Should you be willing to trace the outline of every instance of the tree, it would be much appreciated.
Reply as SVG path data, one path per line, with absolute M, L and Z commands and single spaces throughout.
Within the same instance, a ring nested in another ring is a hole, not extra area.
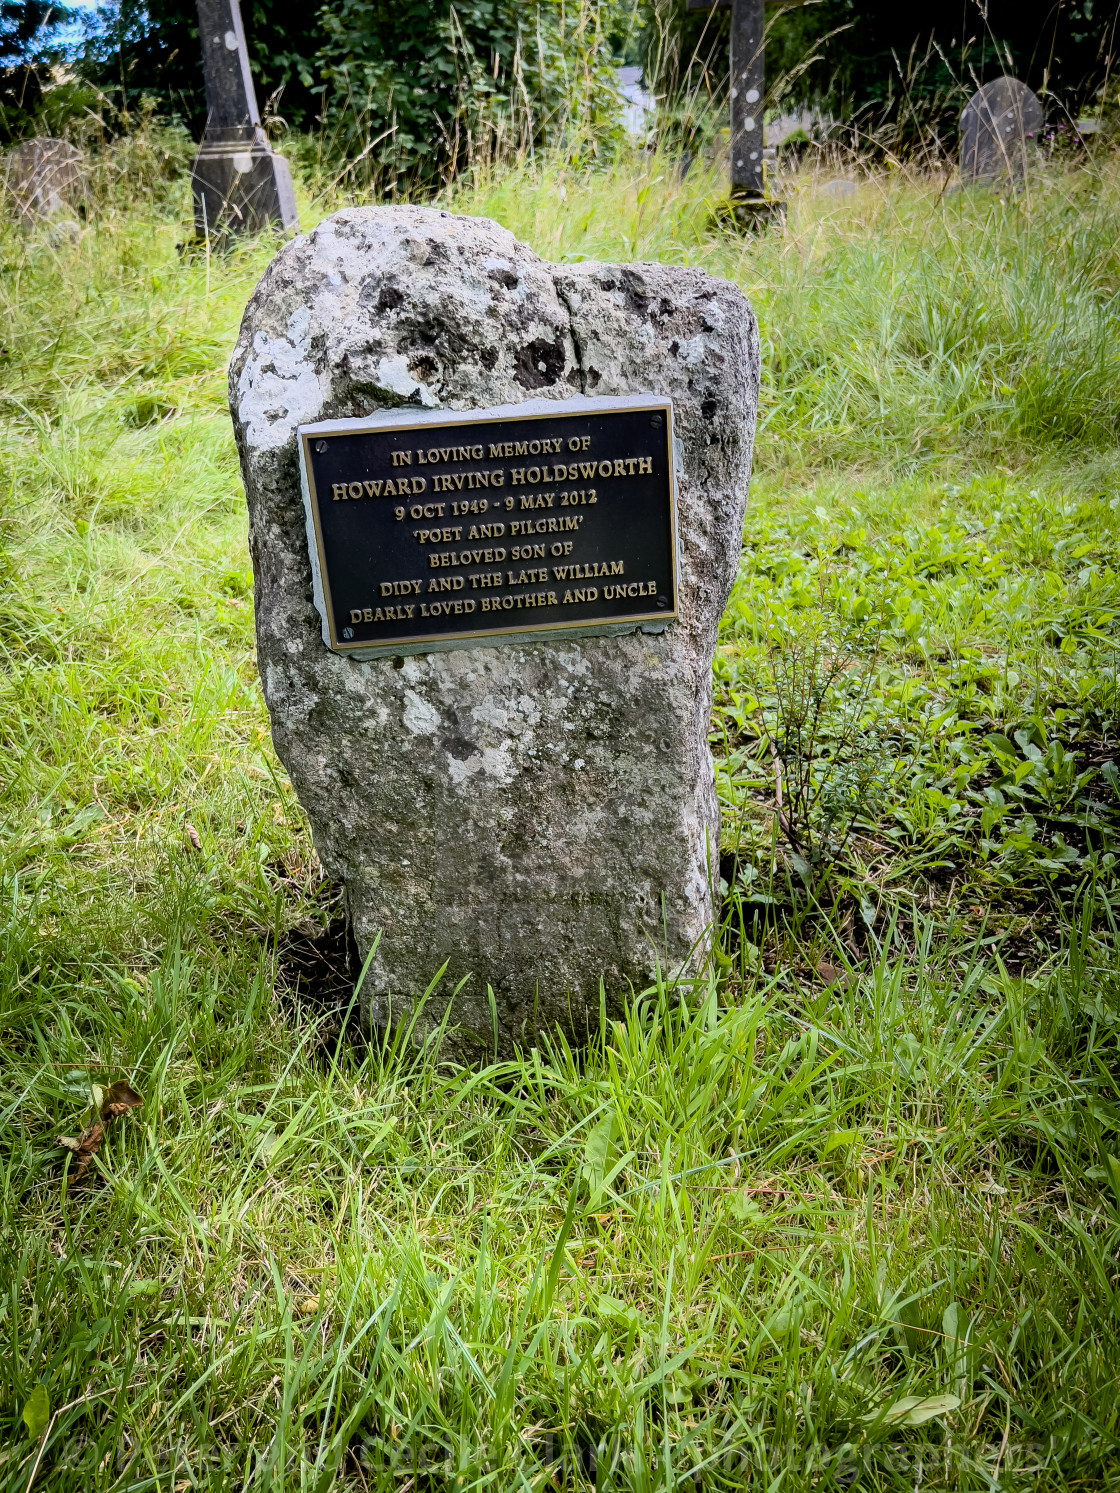
M 1115 54 L 1120 7 L 1115 0 L 918 0 L 901 7 L 896 0 L 823 0 L 816 4 L 768 7 L 767 74 L 771 87 L 790 79 L 787 99 L 815 103 L 841 119 L 896 120 L 907 111 L 955 121 L 965 94 L 993 76 L 1009 71 L 1071 113 L 1084 106 L 1110 74 Z M 683 0 L 648 0 L 647 38 L 669 37 L 666 55 L 676 57 L 677 76 L 684 80 L 691 64 L 693 85 L 710 58 L 712 77 L 726 58 L 727 12 L 689 13 Z
M 1076 112 L 1111 70 L 1120 5 L 1090 1 L 1030 0 L 916 0 L 904 8 L 892 0 L 826 0 L 796 15 L 788 12 L 775 28 L 787 35 L 839 31 L 806 75 L 805 87 L 829 98 L 846 113 L 895 105 L 908 93 L 913 97 L 931 99 L 956 85 L 972 90 L 995 75 L 1009 73 Z
M 63 29 L 73 21 L 74 12 L 64 6 L 46 3 L 42 0 L 0 0 L 0 139 L 11 140 L 34 132 L 43 107 L 44 85 L 49 80 L 52 67 L 61 58 Z
M 381 169 L 429 178 L 495 151 L 526 150 L 543 141 L 580 140 L 584 147 L 609 137 L 619 109 L 612 68 L 617 31 L 632 7 L 611 0 L 586 0 L 582 6 L 557 0 L 457 0 L 436 5 L 429 0 L 340 0 L 320 13 L 325 39 L 317 56 L 324 95 L 324 116 L 344 135 L 351 151 L 362 149 Z
M 155 99 L 163 113 L 176 115 L 197 138 L 205 126 L 206 111 L 197 12 L 193 0 L 122 0 L 99 10 L 90 28 L 80 68 L 127 113 L 143 95 Z M 257 97 L 262 109 L 274 108 L 293 129 L 312 127 L 320 101 L 314 90 L 315 54 L 324 39 L 316 5 L 301 7 L 275 0 L 243 0 L 242 13 Z
M 73 10 L 41 0 L 3 0 L 0 4 L 0 69 L 6 71 L 29 66 L 45 66 L 56 60 L 59 54 L 59 29 L 73 20 Z
M 362 161 L 372 173 L 432 181 L 496 133 L 531 144 L 576 122 L 606 132 L 618 100 L 609 70 L 619 33 L 634 10 L 634 0 L 532 0 L 343 0 L 302 10 L 276 0 L 244 0 L 243 17 L 257 95 L 263 112 L 272 98 L 276 112 L 292 127 L 305 130 L 319 123 L 337 154 Z M 192 0 L 119 0 L 116 8 L 101 10 L 82 64 L 87 74 L 128 109 L 144 93 L 156 97 L 165 111 L 176 113 L 198 137 L 206 121 L 197 19 Z

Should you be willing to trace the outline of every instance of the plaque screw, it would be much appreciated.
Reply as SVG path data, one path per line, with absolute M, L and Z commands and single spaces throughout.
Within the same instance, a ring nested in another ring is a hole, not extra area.
M 667 596 L 657 596 L 657 604 L 658 608 L 663 609 L 667 608 L 669 604 Z
M 353 638 L 353 630 L 350 626 L 343 629 L 343 639 L 349 640 Z
M 318 454 L 325 454 L 328 448 L 328 443 L 324 440 L 319 440 L 315 445 L 315 449 Z
M 650 420 L 650 426 L 656 429 L 660 429 L 662 425 L 662 417 L 659 415 L 654 415 Z

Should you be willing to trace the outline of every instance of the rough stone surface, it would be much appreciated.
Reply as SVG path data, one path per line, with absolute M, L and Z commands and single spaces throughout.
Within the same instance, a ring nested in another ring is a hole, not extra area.
M 961 115 L 960 143 L 961 179 L 965 184 L 992 183 L 1009 177 L 1018 178 L 1025 172 L 1030 150 L 1042 133 L 1043 108 L 1036 95 L 1019 80 L 1004 76 L 986 83 L 969 101 Z
M 736 571 L 747 494 L 759 374 L 758 335 L 749 305 L 737 288 L 695 270 L 651 265 L 549 265 L 492 222 L 414 208 L 344 210 L 278 253 L 248 305 L 230 371 L 230 396 L 250 514 L 259 664 L 276 747 L 307 813 L 324 868 L 345 885 L 353 931 L 363 957 L 382 934 L 363 992 L 365 1015 L 375 1026 L 398 1020 L 446 962 L 419 1027 L 441 1015 L 454 989 L 453 1050 L 467 1057 L 507 1051 L 555 1023 L 578 1040 L 597 1019 L 602 979 L 609 1001 L 662 970 L 683 969 L 704 945 L 718 863 L 718 815 L 707 739 L 715 632 Z M 680 620 L 661 633 L 496 647 L 360 662 L 326 650 L 313 604 L 295 441 L 296 425 L 405 403 L 460 410 L 576 394 L 669 394 L 675 406 L 681 555 Z
M 840 178 L 835 178 L 821 185 L 819 191 L 821 195 L 840 200 L 845 200 L 855 196 L 857 189 L 856 183 L 850 179 Z
M 5 162 L 5 184 L 19 217 L 28 222 L 52 217 L 66 207 L 72 208 L 86 195 L 87 185 L 80 152 L 67 141 L 41 137 L 24 141 L 8 153 Z

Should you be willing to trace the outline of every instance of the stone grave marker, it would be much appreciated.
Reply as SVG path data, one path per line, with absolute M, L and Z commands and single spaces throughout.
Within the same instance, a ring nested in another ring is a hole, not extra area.
M 747 496 L 759 375 L 759 340 L 751 309 L 738 289 L 696 270 L 658 265 L 547 264 L 495 224 L 426 208 L 343 210 L 279 252 L 249 302 L 230 369 L 230 400 L 249 509 L 260 671 L 276 748 L 308 815 L 323 867 L 342 884 L 359 953 L 375 950 L 362 994 L 363 1018 L 376 1028 L 400 1021 L 445 964 L 418 1029 L 429 1030 L 452 1001 L 453 1054 L 488 1059 L 557 1026 L 579 1041 L 598 1020 L 601 980 L 608 1001 L 703 959 L 712 919 L 720 832 L 708 735 L 716 628 L 735 575 Z
M 766 185 L 763 112 L 765 99 L 765 5 L 784 2 L 780 0 L 686 0 L 687 11 L 730 11 L 729 84 L 730 125 L 729 136 L 729 159 L 732 203 L 744 225 L 782 219 L 785 205 L 766 196 Z M 786 5 L 803 4 L 804 0 L 783 0 Z
M 196 235 L 201 238 L 256 232 L 269 227 L 299 228 L 288 162 L 272 150 L 260 122 L 238 0 L 197 0 L 207 108 L 207 126 L 191 170 Z
M 960 168 L 962 182 L 966 184 L 991 184 L 1006 178 L 1021 179 L 1025 172 L 1031 147 L 1040 138 L 1043 122 L 1043 107 L 1034 93 L 1019 80 L 1004 76 L 985 84 L 969 101 L 962 113 L 960 127 Z
M 67 141 L 43 137 L 23 141 L 6 155 L 4 166 L 6 188 L 20 218 L 28 222 L 56 217 L 63 209 L 74 209 L 86 195 L 87 185 L 79 151 Z

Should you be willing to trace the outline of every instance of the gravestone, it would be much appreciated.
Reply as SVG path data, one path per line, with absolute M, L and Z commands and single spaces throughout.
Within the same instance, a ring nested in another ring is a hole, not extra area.
M 230 400 L 250 515 L 259 666 L 276 748 L 308 815 L 323 867 L 344 886 L 350 924 L 363 959 L 376 946 L 362 993 L 364 1019 L 375 1028 L 399 1021 L 445 964 L 419 1027 L 426 1031 L 451 1001 L 452 1053 L 486 1058 L 558 1026 L 578 1041 L 598 1019 L 601 980 L 608 1001 L 703 959 L 712 918 L 720 830 L 708 738 L 713 647 L 740 553 L 759 379 L 758 329 L 740 291 L 697 270 L 657 265 L 547 264 L 495 224 L 426 208 L 343 210 L 278 253 L 249 302 L 230 369 Z
M 643 68 L 637 66 L 623 66 L 617 69 L 617 85 L 623 105 L 622 114 L 622 125 L 628 136 L 638 141 L 646 142 L 654 122 L 656 109 L 655 100 L 643 83 Z
M 272 150 L 260 123 L 238 0 L 197 0 L 207 108 L 207 126 L 191 170 L 196 235 L 201 238 L 256 232 L 269 227 L 299 228 L 288 162 Z
M 729 89 L 730 114 L 729 153 L 732 202 L 744 225 L 783 219 L 784 205 L 766 196 L 763 110 L 765 98 L 765 6 L 783 0 L 685 0 L 688 11 L 731 11 L 729 55 L 730 84 Z M 800 5 L 804 0 L 789 0 Z
M 1034 93 L 1019 80 L 1004 76 L 985 84 L 969 101 L 962 113 L 960 125 L 960 166 L 962 182 L 969 184 L 991 184 L 1006 178 L 1021 179 L 1025 172 L 1031 147 L 1040 138 L 1043 122 L 1042 105 Z
M 5 186 L 20 218 L 27 222 L 54 217 L 65 208 L 75 208 L 86 194 L 87 185 L 79 151 L 67 141 L 48 138 L 34 138 L 19 143 L 5 158 Z

